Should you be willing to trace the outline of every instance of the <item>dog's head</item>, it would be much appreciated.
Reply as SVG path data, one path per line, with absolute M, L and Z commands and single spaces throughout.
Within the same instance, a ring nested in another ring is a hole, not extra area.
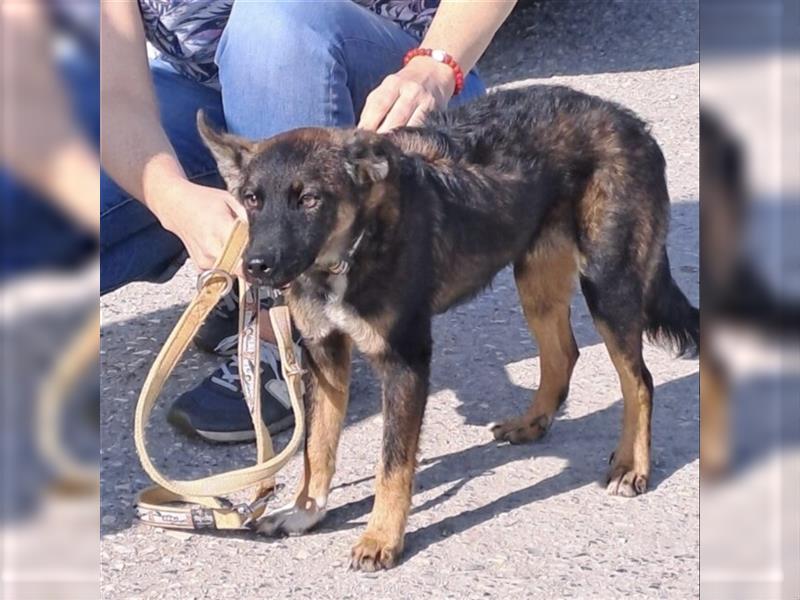
M 297 129 L 260 142 L 254 142 L 212 129 L 201 111 L 198 115 L 198 128 L 205 143 L 214 155 L 220 172 L 230 191 L 243 205 L 248 215 L 250 240 L 243 259 L 243 269 L 251 280 L 275 287 L 285 287 L 314 264 L 333 264 L 344 257 L 364 223 L 370 209 L 388 200 L 400 150 L 383 136 L 371 133 L 317 128 Z

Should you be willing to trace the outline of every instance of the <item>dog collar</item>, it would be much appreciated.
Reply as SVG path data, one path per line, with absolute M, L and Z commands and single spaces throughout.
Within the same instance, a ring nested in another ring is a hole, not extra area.
M 366 233 L 366 229 L 363 229 L 357 237 L 355 241 L 344 257 L 334 264 L 327 268 L 333 275 L 341 275 L 346 274 L 350 270 L 352 258 L 360 245 Z

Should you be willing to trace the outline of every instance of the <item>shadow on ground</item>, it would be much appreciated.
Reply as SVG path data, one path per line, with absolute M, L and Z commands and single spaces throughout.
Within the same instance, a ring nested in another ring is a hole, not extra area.
M 491 475 L 499 467 L 535 456 L 539 457 L 554 456 L 568 461 L 566 468 L 556 475 L 518 490 L 475 508 L 443 519 L 407 534 L 405 560 L 447 536 L 457 534 L 514 509 L 591 484 L 597 484 L 597 494 L 605 494 L 603 475 L 597 471 L 597 456 L 607 457 L 616 444 L 621 420 L 621 400 L 606 408 L 576 419 L 558 419 L 546 437 L 537 443 L 515 446 L 492 442 L 453 453 L 427 459 L 420 464 L 416 480 L 416 490 L 429 489 L 449 484 L 448 488 L 436 497 L 413 509 L 412 514 L 428 510 L 456 495 L 471 479 Z M 678 470 L 698 457 L 699 434 L 697 426 L 699 375 L 695 373 L 658 386 L 655 391 L 657 412 L 672 413 L 677 405 L 691 405 L 684 420 L 678 424 L 655 417 L 653 437 L 655 463 L 649 485 L 651 491 Z M 320 531 L 362 527 L 373 503 L 374 495 L 340 506 L 330 511 Z M 535 473 L 530 472 L 531 479 L 535 479 Z
M 474 508 L 427 525 L 406 534 L 404 557 L 405 561 L 450 536 L 458 534 L 515 509 L 589 485 L 596 485 L 596 494 L 606 494 L 604 487 L 604 472 L 597 469 L 598 457 L 606 458 L 618 439 L 621 416 L 621 400 L 606 408 L 575 419 L 559 418 L 546 437 L 535 443 L 516 446 L 491 442 L 448 454 L 425 459 L 420 463 L 415 482 L 415 491 L 447 486 L 441 493 L 412 509 L 412 514 L 428 511 L 454 497 L 473 479 L 493 476 L 496 470 L 505 465 L 535 457 L 557 457 L 567 461 L 567 466 L 556 475 L 534 483 Z M 677 471 L 698 458 L 699 432 L 697 425 L 699 374 L 694 373 L 656 387 L 657 414 L 684 414 L 680 422 L 655 417 L 653 434 L 654 460 L 649 487 L 652 491 Z M 321 525 L 308 535 L 324 535 L 330 532 L 364 528 L 375 497 L 370 495 L 358 500 L 333 508 Z M 273 543 L 275 539 L 248 532 L 212 532 L 208 536 L 241 538 L 260 543 Z M 373 478 L 365 477 L 357 480 L 339 483 L 332 490 L 362 483 Z M 534 481 L 537 475 L 531 470 L 529 477 Z

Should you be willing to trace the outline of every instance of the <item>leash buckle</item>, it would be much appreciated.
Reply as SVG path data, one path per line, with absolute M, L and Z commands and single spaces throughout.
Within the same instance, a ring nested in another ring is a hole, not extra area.
M 215 268 L 205 270 L 198 274 L 196 286 L 199 292 L 210 280 L 217 278 L 222 278 L 225 282 L 225 287 L 220 295 L 224 296 L 232 291 L 234 282 L 231 274 L 224 270 Z
M 283 484 L 278 483 L 274 487 L 270 489 L 268 493 L 250 503 L 241 503 L 235 506 L 234 510 L 243 517 L 246 517 L 241 526 L 250 529 L 255 529 L 258 520 L 264 512 L 261 509 L 265 508 L 269 501 L 276 496 L 278 492 L 284 488 Z

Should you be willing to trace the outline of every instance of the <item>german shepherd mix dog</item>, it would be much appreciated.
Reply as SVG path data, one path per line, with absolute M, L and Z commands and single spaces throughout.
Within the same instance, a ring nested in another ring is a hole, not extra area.
M 258 283 L 282 289 L 304 340 L 310 372 L 304 480 L 294 503 L 272 514 L 263 524 L 263 531 L 305 532 L 323 518 L 335 465 L 337 447 L 346 411 L 352 346 L 367 356 L 382 380 L 384 435 L 374 505 L 366 530 L 352 550 L 351 567 L 370 570 L 393 567 L 401 554 L 412 492 L 418 443 L 428 392 L 432 348 L 431 317 L 479 294 L 503 267 L 512 265 L 526 320 L 540 350 L 540 385 L 526 413 L 492 426 L 495 439 L 518 443 L 539 439 L 548 429 L 568 391 L 571 374 L 579 353 L 570 325 L 570 304 L 576 276 L 620 379 L 624 404 L 622 435 L 609 463 L 608 492 L 632 497 L 646 490 L 650 467 L 649 454 L 653 383 L 642 357 L 642 333 L 671 344 L 680 354 L 696 351 L 700 317 L 673 280 L 665 248 L 670 212 L 663 155 L 643 122 L 621 106 L 564 87 L 536 86 L 492 94 L 459 108 L 430 114 L 422 128 L 402 128 L 384 135 L 361 131 L 307 128 L 292 131 L 258 143 L 214 131 L 199 114 L 199 128 L 229 188 L 248 210 L 250 241 L 243 260 L 247 276 Z

